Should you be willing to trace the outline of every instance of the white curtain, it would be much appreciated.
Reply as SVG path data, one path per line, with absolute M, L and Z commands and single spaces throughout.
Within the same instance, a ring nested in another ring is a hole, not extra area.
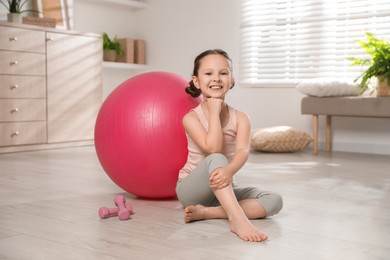
M 286 87 L 295 86 L 304 79 L 315 78 L 341 78 L 354 79 L 360 75 L 361 68 L 352 66 L 347 57 L 365 57 L 365 53 L 356 42 L 356 40 L 365 40 L 365 31 L 370 32 L 381 38 L 390 39 L 390 0 L 249 0 L 241 0 L 241 28 L 240 65 L 239 82 L 241 86 Z

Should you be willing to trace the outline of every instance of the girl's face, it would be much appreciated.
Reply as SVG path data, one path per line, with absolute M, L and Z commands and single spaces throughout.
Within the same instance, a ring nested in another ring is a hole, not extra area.
M 202 58 L 198 71 L 198 76 L 193 76 L 192 79 L 196 87 L 201 90 L 202 94 L 205 98 L 217 98 L 224 99 L 226 94 L 229 90 L 233 84 L 233 79 L 231 71 L 231 66 L 230 62 L 226 58 L 221 55 L 215 54 L 211 54 L 213 55 L 208 55 Z

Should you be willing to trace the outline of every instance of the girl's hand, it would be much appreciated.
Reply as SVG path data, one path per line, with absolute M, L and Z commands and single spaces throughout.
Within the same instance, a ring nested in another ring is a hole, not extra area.
M 211 113 L 215 112 L 216 113 L 219 115 L 221 113 L 224 101 L 222 99 L 216 98 L 207 98 L 207 102 L 208 108 L 210 112 Z
M 219 168 L 212 172 L 212 173 L 210 176 L 210 187 L 213 189 L 222 189 L 230 185 L 231 185 L 232 181 L 232 174 L 231 174 L 224 168 Z

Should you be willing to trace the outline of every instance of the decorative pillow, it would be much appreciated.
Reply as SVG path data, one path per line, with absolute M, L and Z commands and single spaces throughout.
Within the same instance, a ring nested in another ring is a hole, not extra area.
M 268 152 L 294 152 L 299 151 L 305 148 L 310 144 L 312 140 L 311 136 L 303 132 L 288 126 L 276 126 L 278 127 L 273 127 L 256 129 L 252 131 L 251 140 L 251 147 L 257 151 Z
M 344 79 L 314 78 L 316 79 L 310 79 L 302 82 L 295 88 L 300 92 L 306 95 L 318 97 L 343 96 L 356 96 L 362 94 L 358 83 L 353 83 L 353 81 Z

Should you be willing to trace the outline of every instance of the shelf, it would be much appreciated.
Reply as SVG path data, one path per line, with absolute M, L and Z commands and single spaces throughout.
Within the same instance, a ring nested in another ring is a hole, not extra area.
M 111 3 L 123 6 L 126 6 L 131 8 L 135 10 L 143 9 L 147 7 L 147 3 L 143 2 L 144 1 L 130 0 L 98 0 L 99 2 L 106 3 Z
M 103 62 L 103 67 L 106 68 L 124 69 L 137 70 L 146 69 L 147 66 L 143 64 L 132 64 L 128 63 L 114 62 L 105 62 L 107 61 Z

